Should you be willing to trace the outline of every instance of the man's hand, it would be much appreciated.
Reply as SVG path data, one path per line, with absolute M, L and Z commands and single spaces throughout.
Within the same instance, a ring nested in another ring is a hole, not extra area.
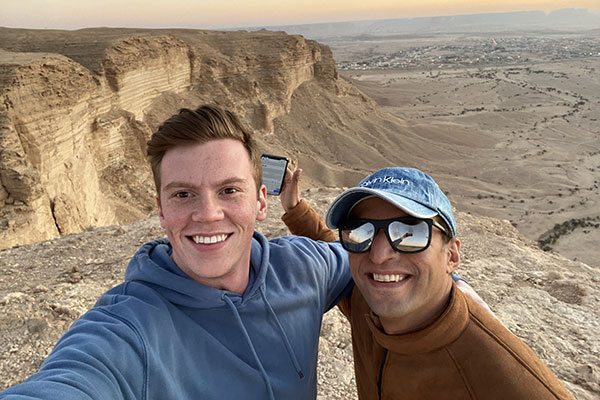
M 294 208 L 300 201 L 298 185 L 302 173 L 302 169 L 298 168 L 294 173 L 287 167 L 284 179 L 281 192 L 279 196 L 283 208 L 286 213 L 290 210 Z

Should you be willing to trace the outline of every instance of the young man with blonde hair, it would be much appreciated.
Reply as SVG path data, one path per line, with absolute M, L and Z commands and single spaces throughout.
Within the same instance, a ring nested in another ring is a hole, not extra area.
M 346 254 L 339 244 L 318 243 L 304 237 L 289 237 L 269 240 L 254 230 L 256 222 L 267 217 L 266 187 L 261 184 L 261 157 L 249 132 L 232 113 L 219 107 L 204 106 L 194 110 L 184 109 L 164 122 L 148 143 L 148 152 L 156 184 L 159 219 L 169 239 L 159 239 L 143 245 L 129 263 L 123 283 L 105 293 L 93 308 L 78 320 L 59 341 L 38 372 L 23 383 L 0 393 L 0 399 L 157 399 L 315 399 L 317 354 L 320 328 L 324 312 L 336 305 L 352 287 Z

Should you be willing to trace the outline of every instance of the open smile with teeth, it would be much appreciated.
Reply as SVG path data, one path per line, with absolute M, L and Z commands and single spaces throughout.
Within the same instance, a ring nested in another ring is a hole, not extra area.
M 408 275 L 392 274 L 374 274 L 376 273 L 372 274 L 373 279 L 377 282 L 399 282 L 404 280 L 404 279 L 408 278 Z
M 218 234 L 220 235 L 207 236 L 203 236 L 195 235 L 191 237 L 194 242 L 198 244 L 213 244 L 225 241 L 229 235 L 225 234 Z

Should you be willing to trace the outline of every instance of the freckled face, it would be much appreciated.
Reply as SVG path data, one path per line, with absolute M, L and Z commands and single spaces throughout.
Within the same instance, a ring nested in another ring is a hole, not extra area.
M 160 196 L 158 200 L 159 218 L 173 248 L 172 259 L 191 278 L 206 285 L 242 294 L 248 283 L 251 243 L 256 221 L 264 220 L 267 211 L 266 190 L 263 185 L 258 194 L 252 173 L 253 169 L 249 155 L 241 142 L 229 138 L 195 145 L 183 145 L 168 150 L 162 159 Z
M 448 244 L 444 244 L 442 234 L 437 228 L 433 228 L 431 245 L 424 251 L 410 254 L 397 252 L 390 245 L 383 231 L 378 232 L 370 250 L 365 253 L 349 253 L 350 268 L 354 281 L 372 310 L 377 313 L 387 333 L 397 333 L 414 330 L 424 326 L 440 312 L 439 307 L 446 307 L 444 302 L 449 296 L 451 285 L 450 273 L 458 266 L 459 257 L 458 252 L 460 244 L 456 238 Z M 351 216 L 355 218 L 384 219 L 407 216 L 407 214 L 390 203 L 379 198 L 373 197 L 362 201 L 354 207 Z

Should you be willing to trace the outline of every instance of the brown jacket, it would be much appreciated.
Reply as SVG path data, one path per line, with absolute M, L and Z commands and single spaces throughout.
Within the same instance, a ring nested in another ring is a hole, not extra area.
M 378 319 L 371 311 L 357 288 L 339 304 L 341 310 L 348 318 L 351 324 L 356 380 L 360 399 L 390 399 L 417 400 L 470 399 L 502 400 L 573 399 L 555 376 L 528 346 L 509 331 L 495 318 L 474 301 L 465 295 L 453 284 L 450 304 L 444 313 L 433 323 L 420 331 L 399 335 L 386 335 Z
M 496 319 L 475 302 L 466 296 L 453 284 L 450 303 L 447 309 L 435 322 L 420 331 L 401 335 L 388 335 L 384 332 L 377 316 L 372 313 L 359 290 L 355 289 L 338 305 L 351 323 L 356 380 L 359 398 L 363 400 L 378 399 L 424 400 L 463 399 L 520 399 L 527 400 L 550 399 L 573 399 L 557 378 L 524 342 L 511 333 Z M 327 229 L 319 215 L 303 201 L 282 218 L 292 233 L 323 240 L 334 240 L 335 234 Z

